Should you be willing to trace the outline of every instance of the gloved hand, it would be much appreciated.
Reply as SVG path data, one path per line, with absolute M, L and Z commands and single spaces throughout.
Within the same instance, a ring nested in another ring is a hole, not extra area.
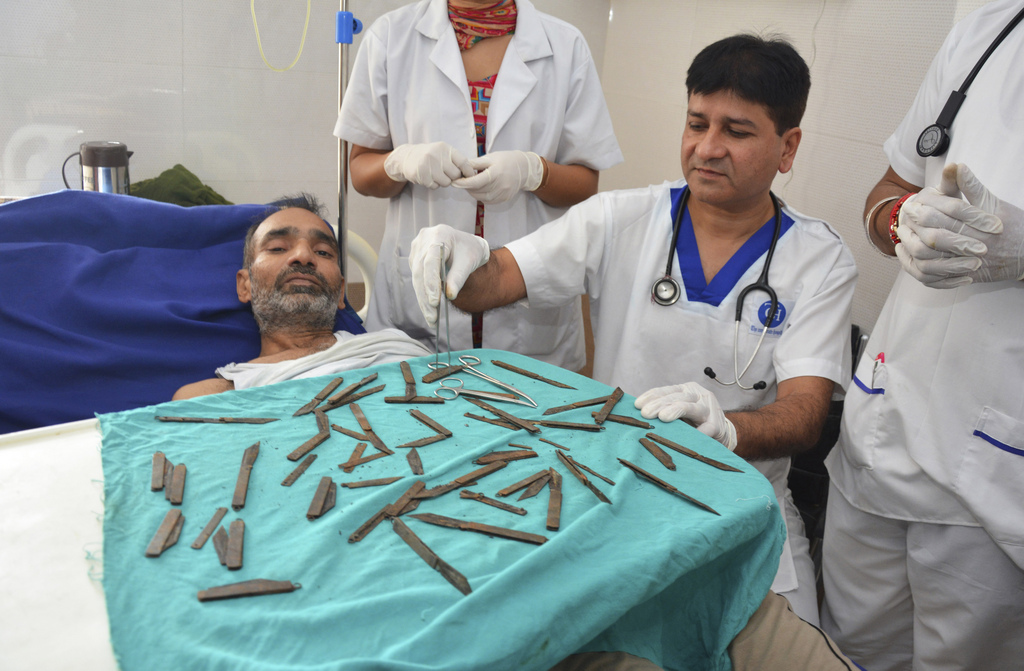
M 495 152 L 469 160 L 470 165 L 478 171 L 475 176 L 458 179 L 453 182 L 453 186 L 465 189 L 476 199 L 486 204 L 502 203 L 509 200 L 522 190 L 534 191 L 541 185 L 544 169 L 543 162 L 537 153 L 513 150 Z
M 982 184 L 965 164 L 958 164 L 956 170 L 957 186 L 971 205 L 997 219 L 977 237 L 988 247 L 981 259 L 981 267 L 968 275 L 975 282 L 987 282 L 1024 279 L 1024 210 L 999 199 Z
M 455 148 L 444 142 L 436 142 L 427 144 L 405 144 L 397 147 L 385 158 L 384 167 L 387 176 L 397 182 L 407 181 L 433 189 L 451 185 L 453 180 L 463 177 L 469 177 L 476 174 L 468 159 Z
M 656 417 L 665 422 L 681 418 L 695 426 L 698 430 L 723 444 L 731 451 L 735 451 L 737 444 L 737 438 L 735 426 L 725 415 L 715 395 L 694 381 L 679 385 L 671 385 L 649 390 L 640 395 L 635 401 L 635 408 L 640 409 L 643 417 L 649 419 Z
M 422 229 L 413 240 L 410 247 L 409 260 L 413 284 L 419 306 L 429 328 L 434 328 L 437 324 L 441 299 L 441 268 L 443 263 L 447 268 L 445 293 L 449 299 L 454 300 L 473 271 L 487 263 L 490 256 L 489 244 L 481 237 L 454 229 L 442 224 Z M 440 245 L 444 246 L 443 258 Z
M 988 253 L 988 242 L 1003 228 L 999 218 L 961 198 L 961 172 L 965 170 L 977 187 L 988 194 L 964 165 L 950 164 L 944 168 L 939 188 L 929 187 L 907 200 L 900 209 L 897 231 L 902 243 L 896 246 L 896 253 L 906 271 L 925 285 L 935 288 L 949 288 L 974 282 L 974 275 L 985 263 L 983 259 Z

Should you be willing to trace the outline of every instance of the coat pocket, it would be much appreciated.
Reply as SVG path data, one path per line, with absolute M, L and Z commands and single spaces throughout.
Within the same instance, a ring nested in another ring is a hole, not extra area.
M 958 497 L 992 537 L 1019 567 L 1024 568 L 1024 498 L 1021 494 L 1024 490 L 1024 422 L 990 407 L 984 407 L 974 428 L 972 435 L 966 438 L 966 447 L 953 488 Z
M 880 433 L 884 430 L 886 413 L 893 412 L 885 395 L 889 371 L 883 360 L 872 360 L 865 355 L 861 360 L 853 377 L 854 385 L 845 398 L 842 425 L 842 438 L 844 453 L 851 464 L 858 468 L 873 469 L 875 452 L 880 442 Z

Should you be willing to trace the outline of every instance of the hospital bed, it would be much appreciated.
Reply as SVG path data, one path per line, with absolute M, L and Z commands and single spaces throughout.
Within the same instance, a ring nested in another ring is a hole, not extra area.
M 479 480 L 473 488 L 493 498 L 497 489 L 545 467 L 563 472 L 560 525 L 550 529 L 548 493 L 517 503 L 530 513 L 511 522 L 509 513 L 451 495 L 424 502 L 419 510 L 542 534 L 547 540 L 538 546 L 439 528 L 406 518 L 425 543 L 466 577 L 473 592 L 464 596 L 426 564 L 385 523 L 356 544 L 345 540 L 378 510 L 399 498 L 413 480 L 403 453 L 370 462 L 349 476 L 338 469 L 357 441 L 335 430 L 317 449 L 321 457 L 292 488 L 280 487 L 281 478 L 295 465 L 283 457 L 316 430 L 313 416 L 291 417 L 330 380 L 314 378 L 172 403 L 166 401 L 178 385 L 207 376 L 215 365 L 247 358 L 246 347 L 256 347 L 248 314 L 238 315 L 230 282 L 241 254 L 241 218 L 253 212 L 175 208 L 172 223 L 160 204 L 139 206 L 127 197 L 75 192 L 29 204 L 40 230 L 20 225 L 21 241 L 0 244 L 0 264 L 21 263 L 4 280 L 34 297 L 5 303 L 4 366 L 13 366 L 18 382 L 2 381 L 7 431 L 17 422 L 58 423 L 0 435 L 0 667 L 7 669 L 65 668 L 446 669 L 545 669 L 574 650 L 624 650 L 660 661 L 668 668 L 728 668 L 726 647 L 767 593 L 785 534 L 769 483 L 741 459 L 680 421 L 656 427 L 661 435 L 738 470 L 724 471 L 676 454 L 677 471 L 666 470 L 638 440 L 649 430 L 612 422 L 599 432 L 546 428 L 536 436 L 463 416 L 480 410 L 462 400 L 419 408 L 455 435 L 422 451 L 425 486 L 435 487 L 480 468 L 472 461 L 515 442 L 528 442 L 539 454 Z M 189 549 L 193 538 L 235 483 L 241 450 L 261 442 L 245 510 L 228 513 L 246 521 L 245 567 L 232 574 L 217 563 L 212 548 Z M 514 376 L 488 363 L 497 358 L 575 387 L 569 392 L 523 376 L 514 381 L 541 406 L 514 410 L 521 417 L 540 420 L 543 408 L 610 394 L 608 386 L 509 352 L 479 351 L 491 375 Z M 151 488 L 151 461 L 156 450 L 190 468 L 181 541 L 153 560 L 142 553 L 170 505 Z M 407 388 L 398 363 L 345 375 L 347 384 L 374 372 L 387 389 L 358 402 L 382 440 L 393 446 L 428 432 L 405 408 L 382 400 Z M 293 593 L 205 604 L 195 598 L 199 589 L 251 578 L 289 579 L 303 586 Z M 404 478 L 381 488 L 338 489 L 336 506 L 314 522 L 305 518 L 317 482 L 389 477 Z M 604 503 L 568 473 L 555 453 L 562 450 L 616 483 L 592 480 L 611 502 Z M 156 416 L 270 416 L 280 420 L 266 425 L 160 423 Z M 649 469 L 684 493 L 716 509 L 714 514 L 633 474 L 619 458 Z M 331 423 L 358 430 L 355 412 L 343 406 L 330 413 Z M 591 406 L 566 412 L 565 420 L 593 423 Z M 640 418 L 627 395 L 614 411 Z M 21 201 L 0 207 L 0 230 L 8 219 Z M 69 420 L 66 405 L 100 418 Z M 431 357 L 409 362 L 419 381 Z M 79 366 L 71 358 L 84 347 L 93 357 Z M 37 335 L 29 343 L 13 337 L 31 326 Z M 72 247 L 48 248 L 54 239 Z
M 264 205 L 197 206 L 188 208 L 121 195 L 69 190 L 18 200 L 0 206 L 0 433 L 56 424 L 165 401 L 183 384 L 211 377 L 215 367 L 256 357 L 259 350 L 259 333 L 248 307 L 238 302 L 233 277 L 241 263 L 243 238 L 254 217 L 265 211 Z M 361 270 L 369 297 L 377 257 L 371 248 L 354 233 L 349 233 L 350 258 Z M 362 333 L 361 318 L 349 308 L 338 313 L 337 328 Z

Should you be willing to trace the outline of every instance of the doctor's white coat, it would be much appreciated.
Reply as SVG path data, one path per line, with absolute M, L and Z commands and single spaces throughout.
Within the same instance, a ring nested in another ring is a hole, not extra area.
M 370 148 L 387 150 L 406 143 L 447 142 L 468 157 L 477 156 L 476 137 L 465 71 L 444 0 L 426 0 L 388 13 L 373 24 L 361 43 L 335 132 L 341 139 Z M 595 68 L 584 38 L 574 26 L 538 12 L 528 0 L 518 0 L 517 27 L 499 70 L 487 115 L 486 151 L 531 150 L 550 161 L 602 170 L 622 161 Z M 428 330 L 416 302 L 407 259 L 410 242 L 421 228 L 442 223 L 472 233 L 475 226 L 476 201 L 463 190 L 449 187 L 432 190 L 410 183 L 389 204 L 375 285 L 367 321 L 367 328 L 397 327 L 432 347 L 434 333 Z M 579 305 L 574 303 L 555 308 L 531 310 L 521 306 L 485 314 L 483 347 L 513 350 L 569 369 L 581 369 L 585 361 Z M 485 206 L 484 233 L 492 249 L 517 239 L 557 217 L 565 210 L 548 206 L 531 193 L 521 192 L 509 202 Z M 451 312 L 451 349 L 472 348 L 469 315 Z

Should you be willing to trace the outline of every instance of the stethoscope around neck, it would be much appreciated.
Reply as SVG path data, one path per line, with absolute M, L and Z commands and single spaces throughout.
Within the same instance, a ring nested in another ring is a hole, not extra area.
M 703 373 L 723 386 L 735 385 L 744 390 L 763 390 L 768 385 L 763 381 L 759 381 L 748 387 L 743 385 L 741 380 L 756 356 L 778 309 L 778 301 L 776 293 L 769 283 L 768 276 L 772 259 L 781 231 L 781 207 L 776 196 L 769 191 L 774 211 L 774 227 L 773 236 L 760 275 L 756 281 L 745 287 L 738 294 L 735 313 L 733 347 L 734 351 L 734 370 L 735 378 L 733 382 L 722 382 L 711 367 L 706 367 Z M 764 327 L 752 354 L 741 371 L 739 367 L 738 338 L 743 306 L 746 296 L 753 291 L 764 291 L 770 299 L 770 309 L 764 322 Z M 683 216 L 690 194 L 687 186 L 682 194 L 680 203 L 673 220 L 673 233 L 664 276 L 655 281 L 652 287 L 651 298 L 654 303 L 663 306 L 670 306 L 676 303 L 681 295 L 681 288 L 677 280 L 671 275 Z

